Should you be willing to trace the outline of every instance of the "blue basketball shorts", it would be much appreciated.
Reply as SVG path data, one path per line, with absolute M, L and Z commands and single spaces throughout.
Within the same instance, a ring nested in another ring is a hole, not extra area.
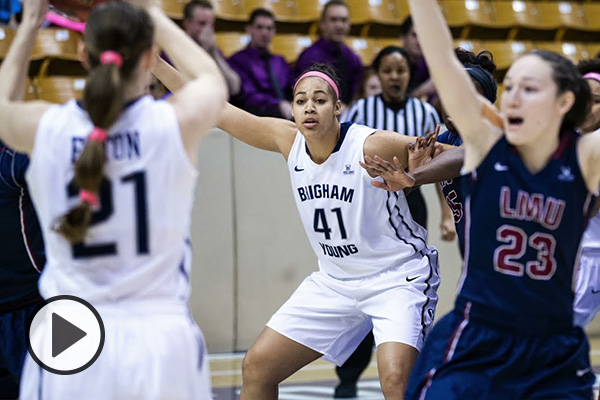
M 468 309 L 456 309 L 439 321 L 433 328 L 426 340 L 420 356 L 411 374 L 405 400 L 441 399 L 445 400 L 472 399 L 500 400 L 513 399 L 585 399 L 592 399 L 592 388 L 595 378 L 590 366 L 588 341 L 583 330 L 578 327 L 571 328 L 567 333 L 539 335 L 518 334 L 469 317 Z

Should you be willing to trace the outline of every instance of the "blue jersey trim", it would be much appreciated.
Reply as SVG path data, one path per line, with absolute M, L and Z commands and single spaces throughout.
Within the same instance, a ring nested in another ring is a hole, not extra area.
M 350 127 L 350 126 L 354 124 L 354 122 L 349 121 L 340 124 L 340 136 L 337 143 L 332 152 L 332 154 L 335 153 L 340 150 L 340 149 L 348 131 Z M 306 143 L 305 144 L 306 153 L 310 156 L 310 152 Z

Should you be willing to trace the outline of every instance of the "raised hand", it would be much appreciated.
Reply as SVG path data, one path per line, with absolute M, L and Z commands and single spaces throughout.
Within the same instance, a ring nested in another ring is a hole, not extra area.
M 197 41 L 204 50 L 210 53 L 216 49 L 216 38 L 213 26 L 206 26 L 202 31 L 197 39 Z
M 22 21 L 25 23 L 31 24 L 30 26 L 37 29 L 41 26 L 45 19 L 46 14 L 48 11 L 49 0 L 27 0 L 22 3 L 24 3 L 23 17 Z
M 453 214 L 450 213 L 446 215 L 442 214 L 440 225 L 440 239 L 443 241 L 453 241 L 456 236 L 456 231 Z
M 415 182 L 414 178 L 405 172 L 397 157 L 393 157 L 393 164 L 383 159 L 376 155 L 373 159 L 368 156 L 365 156 L 365 163 L 359 161 L 359 165 L 368 171 L 384 179 L 384 182 L 373 180 L 372 185 L 379 188 L 394 192 L 402 190 L 405 188 L 414 186 Z
M 408 159 L 408 169 L 411 171 L 427 163 L 442 151 L 442 146 L 437 141 L 440 129 L 440 125 L 438 124 L 433 132 L 428 133 L 425 137 L 420 137 L 416 138 L 415 142 L 408 145 L 408 150 L 409 154 Z

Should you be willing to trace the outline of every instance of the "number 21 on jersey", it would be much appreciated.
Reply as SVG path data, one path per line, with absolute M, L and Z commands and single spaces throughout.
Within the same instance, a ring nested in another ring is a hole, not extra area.
M 133 186 L 135 204 L 132 205 L 135 211 L 136 242 L 138 255 L 149 254 L 148 222 L 146 194 L 146 180 L 144 171 L 138 171 L 122 177 L 116 180 L 118 184 Z M 114 202 L 113 197 L 113 181 L 104 177 L 101 183 L 99 193 L 99 208 L 93 212 L 90 227 L 96 224 L 108 221 L 114 212 L 113 207 Z M 104 243 L 77 243 L 72 245 L 72 253 L 74 259 L 116 255 L 118 250 L 116 242 L 108 242 Z M 79 195 L 79 189 L 72 180 L 67 187 L 67 191 L 68 197 L 73 198 Z

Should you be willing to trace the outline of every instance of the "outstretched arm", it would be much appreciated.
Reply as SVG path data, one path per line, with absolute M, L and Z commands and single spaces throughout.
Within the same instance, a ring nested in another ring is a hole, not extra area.
M 493 106 L 477 93 L 475 86 L 454 53 L 452 38 L 439 6 L 435 0 L 409 0 L 415 28 L 432 77 L 445 110 L 452 116 L 455 125 L 460 132 L 467 149 L 467 157 L 465 161 L 465 168 L 469 170 L 477 166 L 502 133 L 500 120 L 496 117 L 487 117 Z
M 280 118 L 260 117 L 251 114 L 228 103 L 225 107 L 217 127 L 227 132 L 236 138 L 254 147 L 265 150 L 280 152 L 286 160 L 288 156 L 295 139 L 298 128 L 294 122 Z
M 42 116 L 51 104 L 41 101 L 25 103 L 21 102 L 28 65 L 28 60 L 33 48 L 37 31 L 41 25 L 48 8 L 48 0 L 27 0 L 24 5 L 23 19 L 18 29 L 9 51 L 0 68 L 0 122 L 0 139 L 10 147 L 20 152 L 31 153 L 35 139 L 36 131 Z
M 156 77 L 169 91 L 173 93 L 179 90 L 184 86 L 187 81 L 173 66 L 168 63 L 161 57 L 157 53 L 156 58 L 156 62 L 153 67 L 152 72 Z
M 220 115 L 220 120 L 216 123 L 217 127 L 227 132 L 238 139 L 254 147 L 266 150 L 280 152 L 286 159 L 293 144 L 297 130 L 296 125 L 292 122 L 284 119 L 261 117 L 257 117 L 230 104 L 226 103 Z M 172 92 L 177 90 L 185 84 L 187 80 L 184 75 L 178 71 L 159 57 L 159 59 L 153 70 L 154 75 Z
M 384 182 L 375 180 L 371 183 L 376 187 L 392 191 L 398 191 L 406 188 L 425 184 L 434 183 L 458 177 L 464 160 L 464 149 L 461 147 L 452 147 L 434 158 L 426 164 L 410 172 L 405 172 L 403 167 L 398 157 L 394 157 L 391 163 L 377 156 L 373 158 L 365 156 L 365 162 L 360 164 L 364 168 L 371 173 L 372 176 L 378 176 L 383 178 Z

